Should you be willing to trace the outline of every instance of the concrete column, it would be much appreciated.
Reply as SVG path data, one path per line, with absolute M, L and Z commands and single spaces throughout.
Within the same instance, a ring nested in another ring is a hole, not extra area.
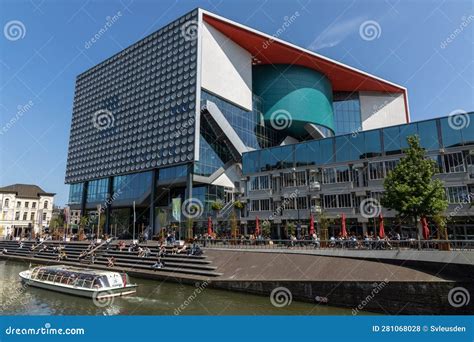
M 150 234 L 154 235 L 157 234 L 156 228 L 155 217 L 155 212 L 156 190 L 156 186 L 158 174 L 158 170 L 154 169 L 152 172 L 151 182 L 150 187 L 150 198 L 149 215 L 149 219 L 151 230 Z M 148 237 L 151 239 L 152 235 Z
M 362 223 L 363 235 L 367 234 L 368 231 L 367 227 L 367 223 L 365 222 Z
M 83 184 L 82 198 L 81 203 L 81 216 L 84 216 L 85 214 L 87 198 L 87 190 L 89 182 L 87 181 L 86 180 Z
M 108 202 L 105 209 L 105 218 L 104 233 L 109 235 L 111 231 L 110 226 L 110 218 L 111 208 L 113 201 L 113 177 L 109 177 L 108 180 L 108 191 L 107 196 Z
M 193 163 L 189 163 L 188 166 L 187 172 L 186 183 L 185 200 L 187 200 L 191 201 L 193 192 L 192 190 L 193 184 Z M 192 236 L 185 236 L 190 234 L 186 232 L 187 228 L 187 222 L 184 222 L 184 227 L 180 227 L 180 239 L 183 237 L 192 238 Z M 184 232 L 183 236 L 182 232 Z

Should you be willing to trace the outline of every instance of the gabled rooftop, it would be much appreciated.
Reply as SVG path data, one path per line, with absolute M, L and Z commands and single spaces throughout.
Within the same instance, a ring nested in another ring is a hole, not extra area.
M 37 185 L 29 184 L 15 184 L 1 187 L 0 188 L 0 193 L 14 193 L 17 197 L 24 198 L 38 198 L 41 196 L 54 196 L 56 193 L 49 193 L 45 191 Z

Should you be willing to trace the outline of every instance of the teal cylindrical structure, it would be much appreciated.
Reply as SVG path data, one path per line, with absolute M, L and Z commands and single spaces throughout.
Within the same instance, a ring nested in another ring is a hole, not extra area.
M 332 90 L 332 86 L 328 78 L 322 73 L 306 67 L 295 65 L 279 64 L 275 65 L 258 65 L 253 67 L 253 92 L 262 99 L 265 122 L 272 127 L 283 131 L 287 134 L 297 138 L 305 136 L 309 133 L 304 127 L 307 123 L 311 123 L 323 130 L 330 130 L 332 135 L 334 131 L 334 122 Z

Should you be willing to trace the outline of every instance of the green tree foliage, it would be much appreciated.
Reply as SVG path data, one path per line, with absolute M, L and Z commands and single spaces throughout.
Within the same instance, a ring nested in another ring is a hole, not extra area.
M 420 145 L 418 136 L 411 136 L 407 138 L 409 148 L 404 151 L 405 155 L 400 161 L 393 171 L 388 174 L 384 182 L 385 192 L 381 202 L 384 207 L 398 211 L 400 216 L 410 218 L 416 225 L 420 217 L 425 216 L 434 216 L 444 211 L 447 207 L 447 202 L 442 182 L 437 179 L 433 179 L 436 165 L 435 161 L 426 157 L 425 151 Z
M 237 217 L 235 212 L 233 210 L 230 215 L 230 219 L 231 235 L 233 239 L 236 239 L 238 236 L 239 230 Z

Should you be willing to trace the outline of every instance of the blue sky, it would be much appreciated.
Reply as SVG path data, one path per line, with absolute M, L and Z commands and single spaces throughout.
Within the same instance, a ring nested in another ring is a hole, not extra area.
M 426 0 L 373 1 L 313 0 L 281 1 L 262 0 L 236 1 L 178 1 L 124 0 L 94 1 L 0 0 L 0 22 L 2 30 L 0 38 L 0 186 L 15 183 L 32 183 L 40 185 L 44 190 L 57 193 L 56 203 L 63 205 L 67 202 L 68 188 L 64 183 L 68 140 L 76 75 L 82 72 L 194 8 L 201 7 L 270 34 L 275 34 L 287 18 L 298 12 L 297 18 L 278 38 L 309 48 L 329 57 L 402 85 L 408 88 L 412 121 L 447 115 L 454 110 L 474 111 L 474 45 L 474 6 L 471 0 L 430 1 Z M 112 17 L 120 12 L 119 18 L 99 40 L 86 49 L 85 44 L 107 23 L 107 17 Z M 375 37 L 361 34 L 361 28 L 375 21 Z

